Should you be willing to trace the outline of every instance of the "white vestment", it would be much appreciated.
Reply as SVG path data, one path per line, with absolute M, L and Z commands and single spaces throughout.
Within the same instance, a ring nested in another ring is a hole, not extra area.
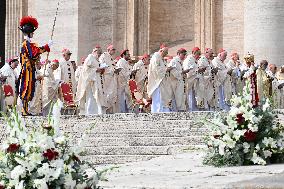
M 56 103 L 59 97 L 59 86 L 60 80 L 54 78 L 54 70 L 52 69 L 50 64 L 47 64 L 43 81 L 42 90 L 42 102 L 43 114 L 44 116 L 48 115 L 49 112 L 52 105 L 52 104 Z
M 198 73 L 199 77 L 198 78 L 198 83 L 196 87 L 196 98 L 198 107 L 203 109 L 206 110 L 213 110 L 216 106 L 216 90 L 215 85 L 216 85 L 215 81 L 216 75 L 211 73 L 213 72 L 212 71 L 213 67 L 211 63 L 205 56 L 201 56 L 198 61 L 198 64 L 199 68 L 205 68 L 205 71 L 202 73 Z
M 226 66 L 220 59 L 219 57 L 215 57 L 212 61 L 212 65 L 216 68 L 218 69 L 218 71 L 216 75 L 216 87 L 218 91 L 218 104 L 220 109 L 224 110 L 228 110 L 229 108 L 228 103 L 231 98 L 232 95 L 231 94 L 232 89 L 231 88 L 231 84 L 227 73 L 229 70 Z
M 198 69 L 197 60 L 192 56 L 194 55 L 188 55 L 186 59 L 183 62 L 183 70 L 190 70 L 186 75 L 186 81 L 185 79 L 186 85 L 186 90 L 188 98 L 187 102 L 189 111 L 195 111 L 197 110 L 196 101 L 196 86 L 198 78 L 198 72 L 197 74 Z
M 83 65 L 82 71 L 79 78 L 76 96 L 75 101 L 80 104 L 80 114 L 84 114 L 89 115 L 106 113 L 104 112 L 103 111 L 102 106 L 104 98 L 102 89 L 101 85 L 103 77 L 100 73 L 96 72 L 97 70 L 100 66 L 99 60 L 97 60 L 95 56 L 93 54 L 89 54 L 85 61 Z
M 102 86 L 104 93 L 105 98 L 104 103 L 104 105 L 107 109 L 107 113 L 114 113 L 119 112 L 117 104 L 117 93 L 118 95 L 117 87 L 117 83 L 118 77 L 117 79 L 117 74 L 114 73 L 115 67 L 114 62 L 112 57 L 108 52 L 104 52 L 100 57 L 99 60 L 101 64 L 105 64 L 108 66 L 105 70 L 104 74 L 103 75 L 104 80 L 103 78 L 104 84 L 103 82 Z
M 235 62 L 232 59 L 227 62 L 226 67 L 230 70 L 232 70 L 232 73 L 229 77 L 228 75 L 230 82 L 231 80 L 232 88 L 231 86 L 232 92 L 232 94 L 235 95 L 241 94 L 242 92 L 243 87 L 241 79 L 241 70 L 239 66 L 237 66 Z
M 277 88 L 280 87 L 278 86 L 284 83 L 284 73 L 278 72 L 277 71 L 275 78 L 272 83 L 273 96 L 273 100 L 275 105 L 275 108 L 282 109 L 284 109 L 284 87 L 280 88 L 281 89 Z
M 122 68 L 118 76 L 118 95 L 119 107 L 120 113 L 124 113 L 128 112 L 129 109 L 131 104 L 131 99 L 130 92 L 128 84 L 132 70 L 132 66 L 128 63 L 128 61 L 121 57 L 117 63 L 117 67 L 120 68 Z
M 161 112 L 165 112 L 169 111 L 169 107 L 170 105 L 165 101 L 164 97 L 166 85 L 166 79 L 165 81 L 167 66 L 166 68 L 166 63 L 165 61 L 157 51 L 151 58 L 148 73 L 148 81 L 147 92 L 150 98 L 152 98 L 151 113 Z
M 185 103 L 186 96 L 185 95 L 184 84 L 182 70 L 183 72 L 182 62 L 179 56 L 175 56 L 170 62 L 168 65 L 169 67 L 173 67 L 174 68 L 170 71 L 170 75 L 167 81 L 168 81 L 167 84 L 170 85 L 169 92 L 170 94 L 168 95 L 173 102 L 171 110 L 172 109 L 174 111 L 184 111 L 186 110 Z M 174 104 L 175 106 L 174 108 L 173 106 Z

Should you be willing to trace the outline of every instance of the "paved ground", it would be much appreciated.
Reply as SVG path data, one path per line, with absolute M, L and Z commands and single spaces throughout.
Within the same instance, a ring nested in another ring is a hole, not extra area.
M 228 189 L 237 188 L 244 188 L 248 189 L 255 188 L 261 189 L 266 188 L 274 189 L 279 188 L 284 188 L 284 164 L 261 166 L 252 166 L 234 167 L 216 168 L 202 165 L 202 160 L 203 152 L 191 152 L 189 153 L 181 154 L 170 156 L 166 156 L 160 157 L 147 161 L 125 164 L 109 172 L 105 177 L 108 181 L 101 182 L 101 186 L 105 188 L 128 189 L 186 189 L 190 188 L 207 189 L 217 189 L 224 188 Z

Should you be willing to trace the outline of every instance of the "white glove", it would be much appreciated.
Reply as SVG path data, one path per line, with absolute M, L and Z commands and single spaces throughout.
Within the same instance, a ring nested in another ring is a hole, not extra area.
M 53 40 L 49 40 L 48 45 L 50 48 L 53 44 Z

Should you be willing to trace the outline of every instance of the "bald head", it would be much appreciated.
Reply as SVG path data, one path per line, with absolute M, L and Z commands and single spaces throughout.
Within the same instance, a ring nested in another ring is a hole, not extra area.
M 277 66 L 274 64 L 269 64 L 269 69 L 274 75 L 277 71 Z

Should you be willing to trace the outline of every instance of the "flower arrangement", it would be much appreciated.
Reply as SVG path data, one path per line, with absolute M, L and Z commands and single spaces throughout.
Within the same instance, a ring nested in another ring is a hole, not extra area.
M 249 86 L 247 83 L 241 96 L 234 96 L 232 99 L 232 107 L 226 116 L 217 115 L 216 117 L 209 121 L 208 121 L 210 129 L 209 136 L 206 138 L 208 149 L 207 153 L 203 161 L 204 164 L 216 166 L 250 165 L 253 164 L 265 165 L 277 161 L 283 161 L 284 153 L 284 127 L 276 120 L 277 116 L 273 113 L 270 101 L 267 99 L 263 105 L 258 107 L 253 107 L 251 95 L 250 94 Z
M 31 189 L 96 189 L 99 177 L 93 165 L 85 161 L 79 160 L 80 144 L 77 148 L 71 147 L 67 136 L 60 131 L 58 126 L 61 106 L 58 101 L 53 108 L 53 114 L 52 118 L 49 117 L 47 126 L 43 126 L 40 128 L 30 127 L 26 126 L 24 121 L 15 110 L 12 111 L 10 117 L 6 117 L 8 124 L 7 129 L 9 134 L 3 144 L 0 154 L 0 189 L 22 189 L 26 188 Z

